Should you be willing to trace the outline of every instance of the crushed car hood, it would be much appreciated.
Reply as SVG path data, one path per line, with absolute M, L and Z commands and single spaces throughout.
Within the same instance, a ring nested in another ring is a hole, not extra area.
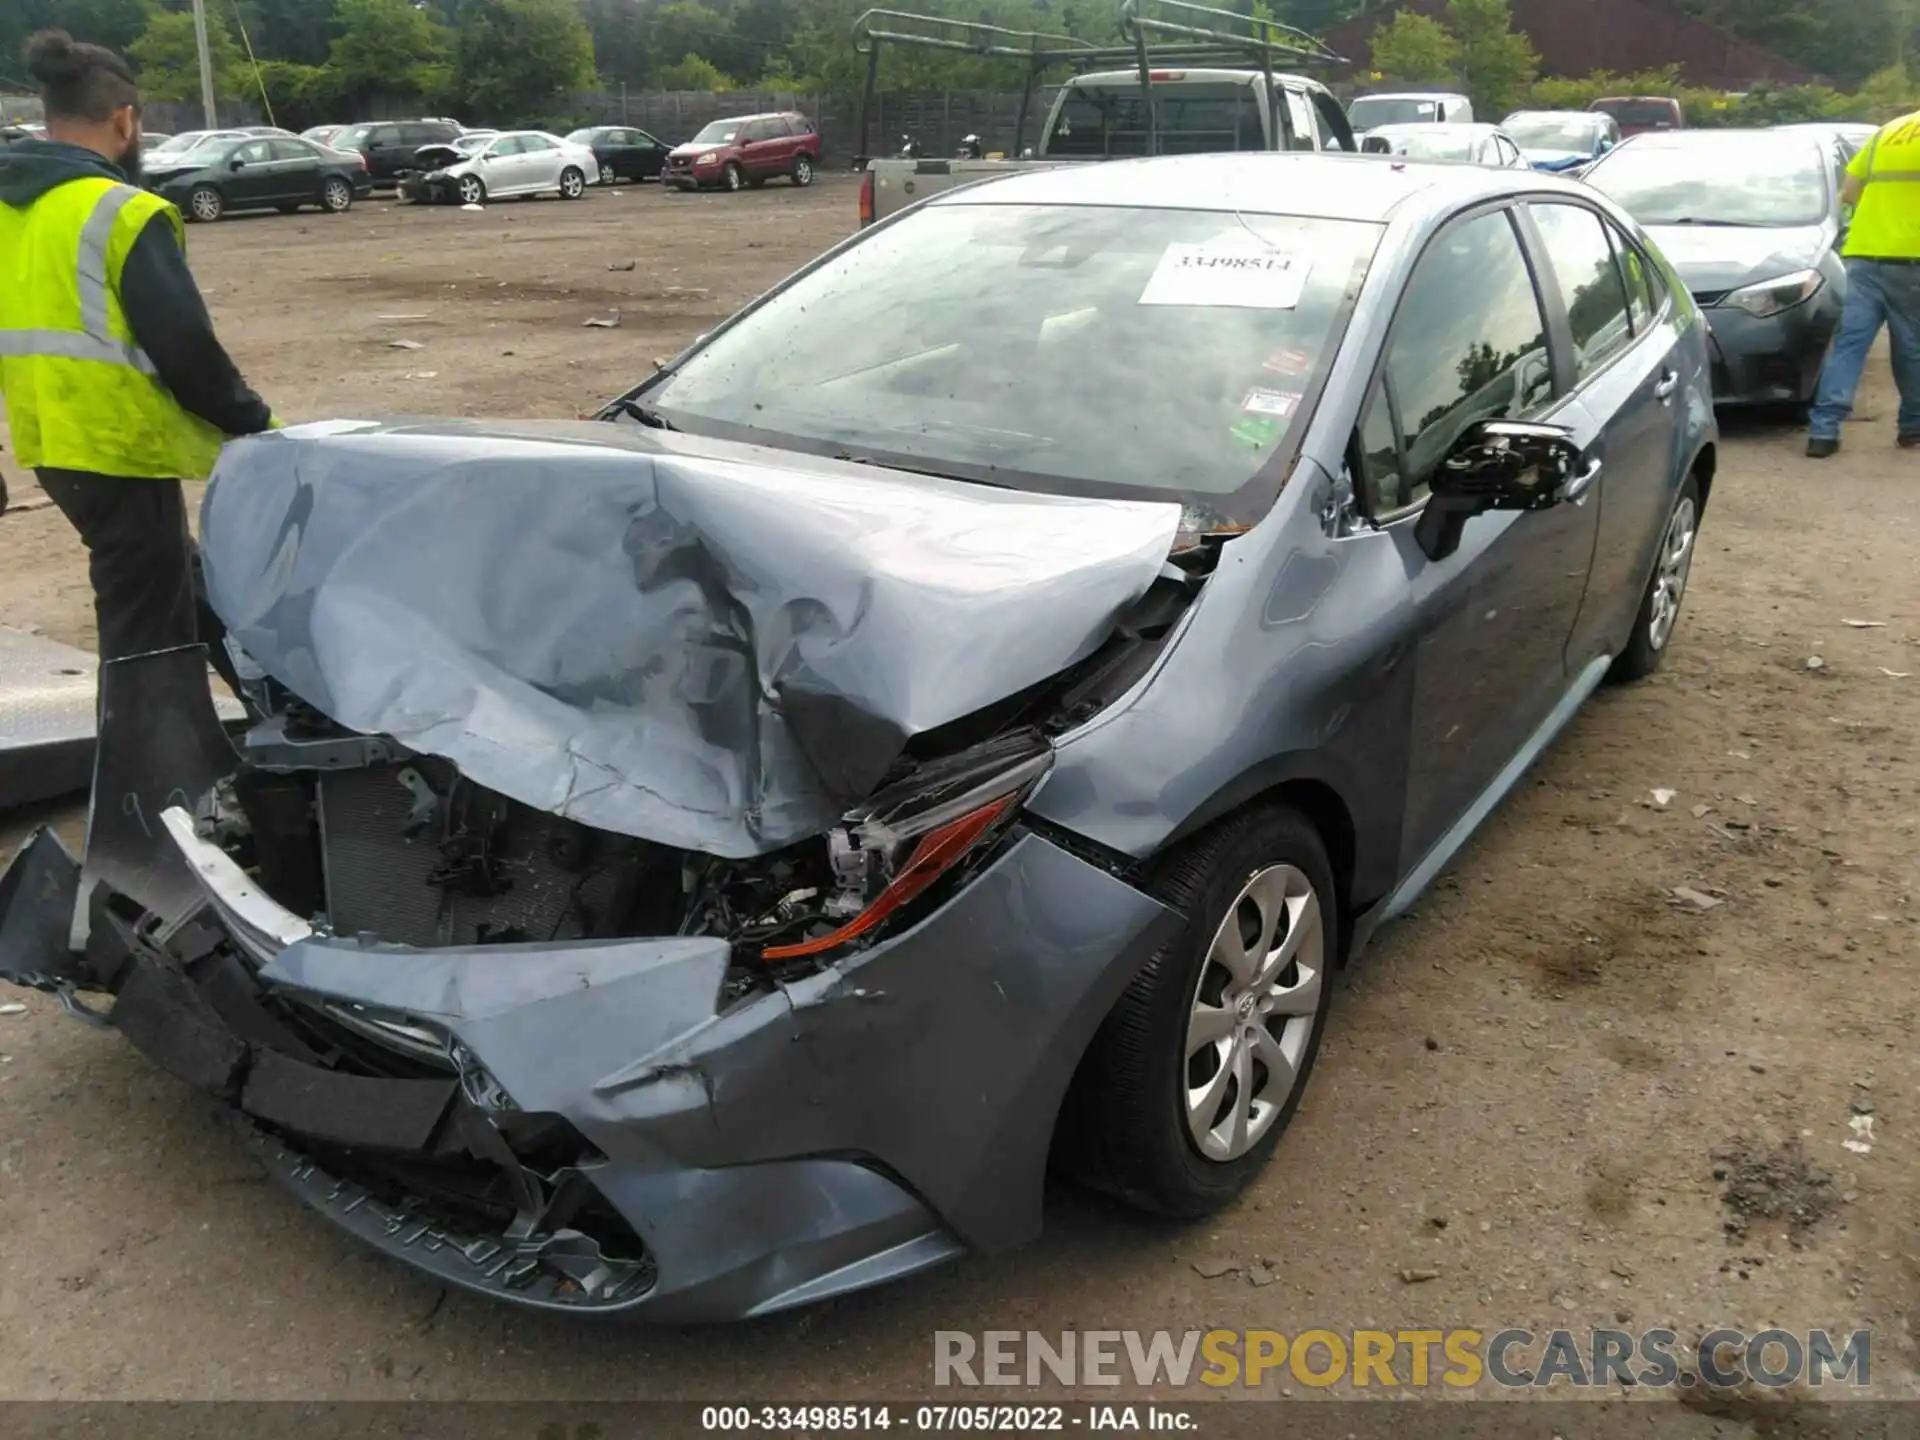
M 451 760 L 475 783 L 590 826 L 735 859 L 767 852 L 820 832 L 875 787 L 911 738 L 1038 684 L 1093 652 L 1164 566 L 1181 517 L 1175 504 L 1067 498 L 1016 492 L 601 422 L 501 425 L 330 422 L 239 440 L 224 450 L 202 508 L 201 543 L 210 598 L 238 647 L 266 672 L 336 723 Z

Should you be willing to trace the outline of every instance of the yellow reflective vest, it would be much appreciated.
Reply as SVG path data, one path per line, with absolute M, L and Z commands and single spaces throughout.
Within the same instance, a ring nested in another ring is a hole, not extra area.
M 1844 255 L 1855 258 L 1920 259 L 1920 114 L 1909 114 L 1886 125 L 1852 159 L 1847 172 L 1864 185 L 1848 229 Z
M 122 268 L 139 235 L 156 215 L 163 215 L 184 247 L 184 226 L 176 208 L 153 193 L 100 176 L 59 183 L 22 209 L 0 203 L 0 385 L 17 460 L 26 468 L 47 467 L 126 477 L 200 479 L 208 476 L 225 438 L 219 430 L 179 406 L 130 332 L 118 293 Z

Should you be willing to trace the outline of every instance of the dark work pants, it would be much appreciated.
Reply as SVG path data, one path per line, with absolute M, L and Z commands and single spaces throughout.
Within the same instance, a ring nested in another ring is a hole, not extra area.
M 190 536 L 182 485 L 180 481 L 118 477 L 44 468 L 36 472 L 40 485 L 75 527 L 89 552 L 101 662 L 201 642 L 220 677 L 238 694 L 238 684 L 224 645 L 224 627 L 206 602 L 197 549 Z

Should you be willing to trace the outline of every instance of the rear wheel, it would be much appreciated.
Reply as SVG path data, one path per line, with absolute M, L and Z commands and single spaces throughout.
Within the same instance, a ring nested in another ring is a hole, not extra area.
M 1628 683 L 1651 674 L 1661 663 L 1676 626 L 1689 579 L 1700 515 L 1698 480 L 1689 475 L 1675 501 L 1661 539 L 1659 552 L 1628 642 L 1609 670 L 1608 679 Z
M 224 212 L 224 200 L 220 192 L 210 185 L 199 185 L 189 193 L 187 210 L 189 215 L 198 222 L 209 223 L 219 220 Z
M 744 173 L 739 165 L 730 162 L 723 171 L 722 182 L 725 189 L 730 192 L 737 192 L 742 189 L 744 182 Z
M 581 197 L 585 189 L 584 173 L 578 168 L 570 166 L 562 170 L 559 178 L 558 193 L 562 199 L 573 200 Z
M 486 198 L 486 187 L 479 177 L 474 175 L 467 175 L 459 178 L 457 192 L 461 204 L 483 204 Z
M 323 186 L 321 199 L 322 207 L 328 213 L 343 213 L 349 209 L 353 200 L 352 188 L 347 181 L 338 177 L 330 177 Z
M 796 157 L 792 166 L 790 177 L 794 185 L 803 187 L 811 184 L 814 177 L 814 165 L 811 157 L 803 154 Z
M 1186 1219 L 1211 1213 L 1237 1196 L 1266 1163 L 1298 1104 L 1317 1051 L 1329 1005 L 1338 927 L 1335 889 L 1325 847 L 1311 824 L 1295 811 L 1248 811 L 1197 837 L 1162 866 L 1153 889 L 1160 898 L 1189 917 L 1181 932 L 1151 959 L 1102 1024 L 1075 1079 L 1060 1126 L 1063 1160 L 1088 1182 L 1146 1210 Z

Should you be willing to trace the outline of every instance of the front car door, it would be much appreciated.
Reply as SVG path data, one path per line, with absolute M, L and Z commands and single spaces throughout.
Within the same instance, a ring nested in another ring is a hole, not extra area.
M 368 133 L 361 147 L 367 158 L 369 170 L 374 178 L 384 181 L 393 179 L 399 169 L 404 167 L 411 158 L 411 151 L 403 149 L 399 126 L 391 124 L 375 125 Z
M 235 209 L 259 207 L 276 203 L 280 199 L 279 180 L 275 172 L 270 142 L 262 139 L 233 148 L 227 159 L 227 172 L 223 184 L 229 209 Z
M 522 136 L 508 135 L 497 139 L 489 145 L 480 163 L 480 174 L 490 196 L 505 196 L 517 193 L 521 190 Z
M 1400 546 L 1418 618 L 1402 853 L 1403 869 L 1410 869 L 1459 823 L 1549 716 L 1570 685 L 1563 654 L 1581 607 L 1597 528 L 1597 505 L 1566 503 L 1538 511 L 1489 513 L 1469 521 L 1457 551 L 1439 561 L 1428 560 L 1413 534 L 1433 473 L 1470 424 L 1492 418 L 1548 418 L 1569 386 L 1554 359 L 1548 318 L 1514 213 L 1503 204 L 1455 219 L 1428 244 L 1410 275 L 1358 427 L 1353 461 L 1365 510 Z
M 650 134 L 642 131 L 628 132 L 637 138 L 633 174 L 636 179 L 658 179 L 671 147 Z

